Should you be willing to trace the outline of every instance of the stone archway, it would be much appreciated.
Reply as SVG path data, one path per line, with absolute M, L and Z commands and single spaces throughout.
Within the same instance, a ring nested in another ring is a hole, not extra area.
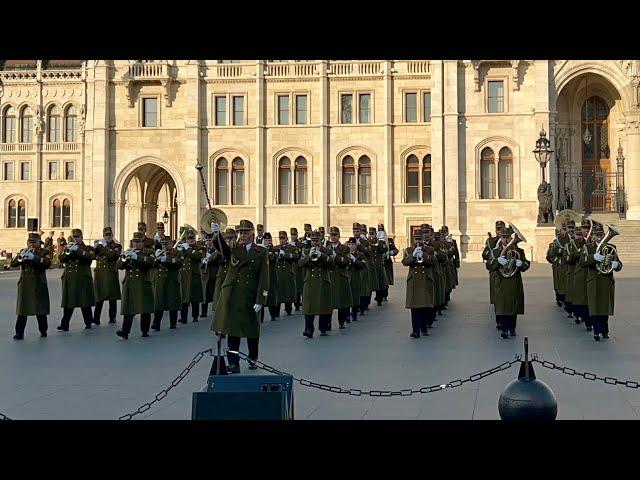
M 623 139 L 622 131 L 617 126 L 624 123 L 625 99 L 613 80 L 599 72 L 584 71 L 562 82 L 556 101 L 556 127 L 555 131 L 556 175 L 552 182 L 556 184 L 557 205 L 559 209 L 570 208 L 583 213 L 599 212 L 624 212 L 626 206 L 624 185 L 625 181 L 624 163 L 616 160 L 616 152 Z M 585 130 L 590 133 L 585 136 Z
M 168 220 L 164 231 L 176 240 L 180 222 L 184 214 L 178 207 L 184 204 L 184 184 L 180 175 L 173 167 L 158 159 L 151 157 L 145 157 L 131 163 L 120 172 L 114 185 L 116 197 L 116 222 L 117 230 L 116 235 L 126 247 L 133 233 L 137 230 L 137 222 L 142 221 L 147 222 L 147 236 L 153 236 L 156 232 L 156 222 L 163 222 L 164 213 L 167 212 Z

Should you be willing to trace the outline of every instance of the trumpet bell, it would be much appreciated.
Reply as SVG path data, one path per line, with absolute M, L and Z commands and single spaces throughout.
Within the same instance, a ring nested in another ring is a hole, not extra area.
M 200 229 L 209 235 L 211 232 L 211 223 L 216 223 L 220 225 L 220 230 L 223 232 L 228 224 L 228 220 L 227 216 L 224 211 L 216 208 L 211 208 L 204 212 L 200 220 Z

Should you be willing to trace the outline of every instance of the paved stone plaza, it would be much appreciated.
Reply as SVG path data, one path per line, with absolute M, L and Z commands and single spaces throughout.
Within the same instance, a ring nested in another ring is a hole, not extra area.
M 371 312 L 344 330 L 338 330 L 334 314 L 334 329 L 328 337 L 305 339 L 301 334 L 304 319 L 299 314 L 263 325 L 260 358 L 266 363 L 308 379 L 349 388 L 370 389 L 397 389 L 443 383 L 494 367 L 521 352 L 524 335 L 530 338 L 531 351 L 552 362 L 624 380 L 640 380 L 640 267 L 626 267 L 617 277 L 616 314 L 610 322 L 612 339 L 596 343 L 581 325 L 576 325 L 554 303 L 550 265 L 534 264 L 524 276 L 527 313 L 519 319 L 517 338 L 504 340 L 499 337 L 488 301 L 488 278 L 483 264 L 464 264 L 460 272 L 461 284 L 454 292 L 452 304 L 427 338 L 410 339 L 409 312 L 404 308 L 405 268 L 396 263 L 396 282 L 384 307 L 371 306 Z M 116 326 L 105 324 L 86 332 L 78 310 L 74 315 L 69 334 L 55 331 L 60 318 L 60 270 L 48 270 L 49 285 L 54 315 L 49 316 L 49 338 L 39 339 L 35 319 L 30 317 L 24 342 L 12 341 L 17 272 L 0 273 L 1 316 L 0 327 L 0 411 L 14 419 L 114 419 L 150 400 L 188 364 L 196 352 L 211 346 L 210 319 L 170 330 L 166 315 L 162 331 L 141 339 L 137 319 L 128 342 L 115 337 Z M 504 386 L 518 375 L 516 367 L 460 388 L 404 398 L 348 397 L 295 385 L 296 419 L 498 419 L 497 399 Z M 558 399 L 558 419 L 636 419 L 640 413 L 640 392 L 573 377 L 535 365 L 536 375 L 553 389 Z M 139 417 L 150 419 L 189 419 L 191 414 L 191 393 L 203 387 L 212 361 L 208 357 L 195 367 L 190 375 L 163 400 Z

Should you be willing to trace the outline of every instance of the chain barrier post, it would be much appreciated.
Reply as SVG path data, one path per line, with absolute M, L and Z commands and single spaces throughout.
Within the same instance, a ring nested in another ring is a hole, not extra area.
M 499 415 L 502 420 L 555 420 L 557 415 L 557 402 L 554 392 L 543 382 L 536 378 L 532 363 L 529 359 L 528 344 L 528 337 L 524 338 L 524 359 L 521 363 L 518 378 L 509 383 L 500 395 L 498 402 Z

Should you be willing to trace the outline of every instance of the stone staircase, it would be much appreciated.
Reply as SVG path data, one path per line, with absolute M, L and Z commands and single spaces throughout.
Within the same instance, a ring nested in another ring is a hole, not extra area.
M 604 224 L 613 224 L 621 233 L 610 241 L 617 247 L 619 256 L 623 264 L 640 264 L 640 220 L 627 220 L 621 217 L 617 214 L 599 214 L 595 213 L 590 216 L 595 220 Z M 605 226 L 605 234 L 607 229 Z

